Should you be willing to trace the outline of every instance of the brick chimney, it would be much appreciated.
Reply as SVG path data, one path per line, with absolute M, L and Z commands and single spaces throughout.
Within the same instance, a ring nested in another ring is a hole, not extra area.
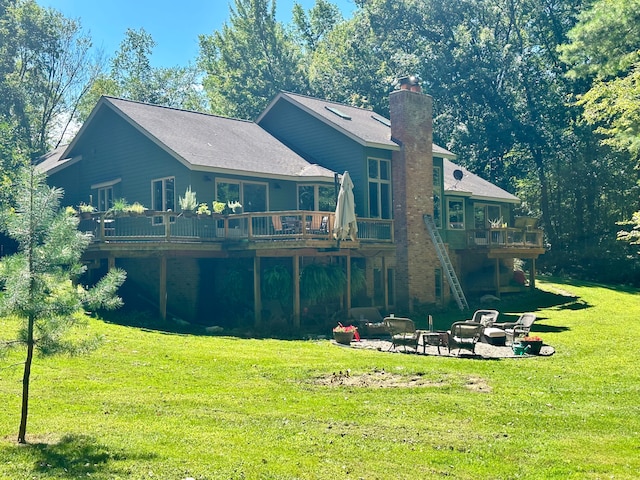
M 398 307 L 414 311 L 414 301 L 421 303 L 431 303 L 435 301 L 435 278 L 434 270 L 439 267 L 438 260 L 423 219 L 424 214 L 433 215 L 433 167 L 432 144 L 432 96 L 421 93 L 420 80 L 416 75 L 399 79 L 399 89 L 390 94 L 391 138 L 400 145 L 401 149 L 392 153 L 393 204 L 396 248 L 396 295 Z

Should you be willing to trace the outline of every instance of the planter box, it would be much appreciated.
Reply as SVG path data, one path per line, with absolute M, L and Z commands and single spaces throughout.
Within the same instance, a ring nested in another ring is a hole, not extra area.
M 521 340 L 513 343 L 512 348 L 516 355 L 526 355 L 524 354 L 533 355 L 539 355 L 542 347 L 543 343 L 542 341 L 527 341 Z
M 525 341 L 523 340 L 519 342 L 523 345 L 523 346 L 525 350 L 525 353 L 532 355 L 539 355 L 542 347 L 543 343 L 542 341 Z
M 350 345 L 354 335 L 354 334 L 353 330 L 349 332 L 333 332 L 334 338 L 334 339 L 337 343 L 346 345 Z

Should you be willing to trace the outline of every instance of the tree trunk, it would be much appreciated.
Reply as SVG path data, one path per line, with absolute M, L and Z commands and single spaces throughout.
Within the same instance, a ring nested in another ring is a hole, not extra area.
M 26 443 L 26 431 L 28 412 L 29 392 L 30 374 L 34 349 L 33 331 L 34 325 L 34 319 L 31 314 L 29 318 L 28 328 L 27 351 L 27 355 L 25 363 L 23 378 L 22 408 L 18 439 L 18 443 L 22 444 Z
M 549 198 L 548 185 L 542 152 L 540 148 L 536 146 L 531 146 L 531 150 L 537 169 L 538 177 L 540 184 L 540 206 L 542 214 L 542 222 L 546 233 L 550 243 L 557 246 L 557 232 L 553 223 L 550 209 Z

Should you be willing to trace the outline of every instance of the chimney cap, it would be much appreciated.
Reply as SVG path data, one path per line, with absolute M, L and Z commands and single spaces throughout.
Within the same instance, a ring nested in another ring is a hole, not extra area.
M 398 78 L 397 83 L 400 89 L 405 90 L 417 91 L 420 92 L 421 90 L 421 78 L 417 75 L 409 75 Z

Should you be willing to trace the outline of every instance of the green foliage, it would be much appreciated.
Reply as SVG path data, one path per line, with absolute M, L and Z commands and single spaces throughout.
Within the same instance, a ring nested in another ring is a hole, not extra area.
M 109 209 L 107 213 L 113 216 L 124 213 L 128 211 L 129 205 L 125 198 L 115 198 L 112 205 Z
M 336 264 L 329 264 L 311 263 L 302 270 L 300 281 L 301 296 L 312 304 L 318 304 L 324 301 L 334 300 L 344 294 L 346 286 L 346 274 L 340 265 Z
M 286 302 L 291 298 L 292 290 L 292 277 L 288 269 L 281 265 L 274 265 L 274 266 L 263 271 L 261 283 L 262 285 L 262 293 L 265 300 L 278 300 L 282 302 Z
M 350 273 L 351 277 L 350 287 L 352 296 L 355 296 L 366 290 L 366 273 L 364 269 L 355 264 L 352 264 Z
M 321 40 L 338 24 L 343 20 L 339 8 L 335 5 L 325 0 L 316 0 L 315 4 L 307 14 L 300 4 L 294 3 L 293 12 L 293 21 L 296 27 L 296 34 L 300 39 L 301 44 L 309 51 L 314 51 Z
M 210 208 L 209 210 L 208 204 L 204 203 L 200 203 L 197 208 L 196 213 L 200 215 L 210 215 L 211 213 Z
M 622 73 L 627 73 L 640 59 L 638 44 L 640 40 L 640 32 L 637 27 L 640 22 L 640 0 L 597 0 L 580 13 L 577 24 L 567 34 L 569 42 L 561 46 L 562 59 L 571 66 L 570 76 L 577 78 L 591 78 L 608 79 L 617 77 Z
M 179 197 L 179 202 L 180 208 L 184 211 L 195 211 L 198 205 L 196 197 L 196 192 L 192 191 L 190 185 L 185 192 L 184 197 Z
M 640 211 L 636 211 L 632 216 L 631 220 L 626 222 L 620 222 L 621 225 L 627 225 L 633 227 L 629 230 L 625 230 L 619 231 L 617 235 L 618 239 L 624 241 L 628 242 L 633 245 L 640 245 Z
M 588 123 L 597 126 L 597 131 L 605 135 L 604 143 L 618 149 L 627 150 L 635 157 L 636 161 L 640 160 L 640 52 L 638 48 L 640 41 L 640 32 L 637 26 L 640 22 L 640 0 L 599 0 L 581 14 L 579 23 L 569 32 L 570 43 L 562 46 L 563 60 L 571 66 L 569 74 L 572 78 L 593 81 L 589 89 L 579 100 L 578 104 L 584 107 L 584 117 Z
M 214 201 L 212 204 L 213 212 L 217 214 L 222 214 L 227 206 L 226 202 L 224 202 Z
M 177 108 L 183 108 L 193 110 L 206 110 L 206 100 L 194 86 L 198 84 L 199 73 L 194 66 L 165 68 L 156 68 L 151 66 L 150 58 L 156 44 L 151 35 L 142 28 L 139 30 L 127 29 L 125 37 L 111 62 L 111 68 L 109 72 L 102 75 L 94 81 L 80 108 L 82 119 L 86 119 L 97 102 L 102 95 L 114 96 L 131 100 Z
M 4 115 L 14 120 L 21 144 L 26 145 L 28 155 L 42 155 L 52 146 L 57 146 L 65 136 L 69 124 L 74 120 L 76 106 L 101 68 L 99 59 L 94 58 L 90 52 L 91 42 L 78 21 L 66 18 L 59 12 L 41 7 L 32 0 L 16 0 L 0 11 L 0 67 L 0 123 Z
M 3 205 L 0 215 L 0 228 L 19 244 L 19 252 L 0 261 L 0 315 L 15 315 L 22 322 L 17 332 L 17 340 L 2 343 L 6 346 L 24 346 L 27 350 L 23 383 L 23 403 L 22 418 L 18 440 L 24 444 L 25 439 L 30 371 L 34 349 L 44 355 L 63 353 L 76 354 L 90 349 L 96 345 L 95 338 L 71 341 L 63 335 L 84 324 L 84 308 L 117 308 L 122 302 L 115 294 L 118 287 L 124 282 L 125 274 L 122 270 L 113 270 L 93 288 L 88 290 L 72 283 L 85 271 L 79 259 L 91 240 L 88 235 L 77 230 L 79 218 L 60 208 L 61 190 L 46 186 L 44 176 L 37 173 L 34 168 L 23 168 L 15 185 L 15 205 Z
M 81 203 L 78 207 L 79 212 L 84 213 L 94 213 L 96 210 L 96 208 L 92 205 Z
M 598 126 L 597 131 L 606 136 L 603 143 L 622 150 L 627 150 L 639 161 L 640 159 L 640 63 L 638 61 L 629 75 L 609 81 L 596 81 L 588 92 L 577 102 L 584 107 L 584 118 L 590 123 Z
M 203 84 L 213 112 L 237 118 L 254 119 L 280 90 L 299 91 L 305 89 L 305 77 L 301 74 L 300 59 L 301 53 L 282 25 L 276 19 L 276 2 L 269 0 L 235 0 L 230 12 L 229 24 L 223 25 L 222 29 L 210 35 L 201 35 L 199 66 L 206 72 Z
M 134 203 L 125 207 L 125 211 L 134 214 L 142 214 L 144 213 L 146 209 L 143 205 L 138 202 L 134 202 Z
M 351 478 L 408 480 L 412 478 L 497 479 L 636 478 L 640 463 L 637 453 L 639 352 L 634 348 L 611 348 L 611 341 L 632 346 L 640 334 L 638 291 L 603 285 L 544 281 L 534 304 L 528 296 L 501 311 L 512 314 L 534 310 L 539 318 L 532 331 L 557 350 L 554 356 L 486 361 L 393 353 L 338 347 L 325 340 L 299 341 L 196 335 L 174 335 L 90 319 L 90 333 L 107 337 L 112 348 L 102 348 L 93 355 L 70 360 L 63 357 L 45 359 L 39 373 L 43 401 L 32 404 L 39 417 L 37 442 L 19 446 L 5 437 L 0 438 L 0 477 L 10 479 L 43 478 L 141 479 L 149 477 L 167 479 L 342 479 Z M 13 392 L 20 379 L 14 369 L 3 369 L 0 378 L 0 432 L 12 430 L 11 412 L 18 404 Z M 15 329 L 15 319 L 0 318 L 1 331 Z

